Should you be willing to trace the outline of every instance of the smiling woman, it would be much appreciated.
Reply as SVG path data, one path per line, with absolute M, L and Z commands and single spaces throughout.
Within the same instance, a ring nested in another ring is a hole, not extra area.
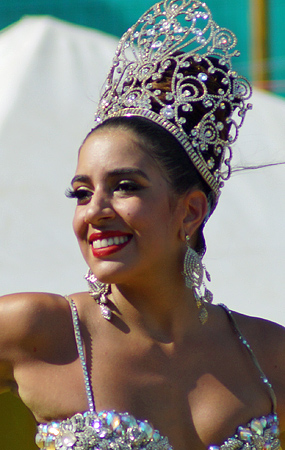
M 177 218 L 171 205 L 174 194 L 165 177 L 153 159 L 141 149 L 136 135 L 130 130 L 128 131 L 113 127 L 96 130 L 90 135 L 81 148 L 76 175 L 73 181 L 73 196 L 79 196 L 74 219 L 74 229 L 83 255 L 88 265 L 101 281 L 108 282 L 111 273 L 111 280 L 120 283 L 117 273 L 123 278 L 128 277 L 128 285 L 133 284 L 138 288 L 139 278 L 145 285 L 145 279 L 151 277 L 155 270 L 156 276 L 160 271 L 162 277 L 170 278 L 177 263 L 175 253 L 178 249 L 172 248 L 172 241 L 179 238 L 181 217 Z M 123 242 L 110 246 L 108 240 L 110 232 L 112 236 L 122 237 Z M 180 215 L 185 214 L 179 202 L 176 201 L 179 208 Z M 181 263 L 184 250 L 179 249 Z M 101 266 L 106 273 L 101 272 Z
M 267 321 L 232 313 L 225 305 L 211 305 L 213 297 L 203 278 L 211 279 L 202 262 L 206 250 L 203 228 L 216 206 L 225 180 L 230 176 L 232 152 L 230 146 L 235 140 L 249 106 L 246 102 L 250 94 L 249 83 L 232 69 L 231 58 L 239 54 L 234 50 L 236 38 L 230 31 L 217 26 L 204 2 L 188 0 L 158 1 L 121 39 L 97 112 L 95 126 L 85 139 L 80 149 L 76 172 L 66 196 L 77 200 L 73 226 L 83 256 L 89 267 L 87 277 L 89 292 L 74 293 L 65 298 L 56 294 L 30 293 L 3 297 L 0 302 L 0 379 L 2 388 L 17 391 L 38 422 L 37 447 L 47 450 L 94 450 L 105 449 L 186 450 L 281 449 L 280 433 L 285 427 L 285 333 L 283 328 Z

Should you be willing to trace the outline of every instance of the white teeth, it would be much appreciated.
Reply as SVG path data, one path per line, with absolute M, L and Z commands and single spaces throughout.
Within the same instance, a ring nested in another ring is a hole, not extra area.
M 104 239 L 100 240 L 99 239 L 92 242 L 93 247 L 94 249 L 105 248 L 109 246 L 122 244 L 128 241 L 128 236 L 117 236 L 113 238 Z

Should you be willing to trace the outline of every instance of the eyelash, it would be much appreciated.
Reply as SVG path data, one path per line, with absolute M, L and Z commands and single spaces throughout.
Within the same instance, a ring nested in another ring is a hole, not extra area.
M 92 196 L 92 192 L 86 189 L 80 189 L 74 190 L 68 187 L 65 193 L 65 194 L 67 198 L 75 198 L 79 201 L 80 200 L 86 199 L 87 197 Z
M 132 181 L 125 180 L 118 183 L 114 190 L 128 192 L 133 192 L 142 189 L 142 186 L 133 181 Z
M 122 181 L 118 183 L 114 189 L 114 191 L 119 191 L 128 193 L 137 191 L 143 189 L 143 187 L 136 183 L 132 181 Z M 68 187 L 65 193 L 65 194 L 67 198 L 74 198 L 80 201 L 92 196 L 92 192 L 87 189 L 80 189 L 74 190 Z

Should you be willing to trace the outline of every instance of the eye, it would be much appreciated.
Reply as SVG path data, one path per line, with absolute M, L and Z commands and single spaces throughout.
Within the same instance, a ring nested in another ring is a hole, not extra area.
M 114 190 L 116 191 L 129 193 L 143 189 L 143 187 L 139 184 L 136 182 L 132 180 L 121 180 L 116 186 Z
M 69 198 L 76 198 L 78 204 L 82 203 L 88 200 L 92 197 L 93 194 L 94 193 L 86 188 L 80 187 L 82 188 L 75 189 L 75 190 L 68 188 L 65 193 L 66 197 Z

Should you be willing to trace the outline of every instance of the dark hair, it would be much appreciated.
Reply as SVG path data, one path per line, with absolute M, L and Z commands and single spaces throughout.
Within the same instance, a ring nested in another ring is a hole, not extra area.
M 216 205 L 215 195 L 193 164 L 183 147 L 173 135 L 161 126 L 148 119 L 136 115 L 132 116 L 120 116 L 107 119 L 90 132 L 88 136 L 96 130 L 112 127 L 133 131 L 139 137 L 144 149 L 156 162 L 161 169 L 175 194 L 182 195 L 195 186 L 204 192 L 208 200 L 208 217 L 213 211 Z M 217 58 L 213 57 L 207 59 L 199 58 L 199 62 L 190 57 L 188 59 L 189 64 L 179 68 L 186 82 L 190 76 L 191 82 L 195 84 L 195 79 L 201 71 L 207 74 L 207 92 L 214 97 L 218 97 L 224 74 L 225 67 L 220 64 Z M 190 111 L 183 113 L 186 121 L 184 128 L 188 134 L 202 119 L 210 111 L 203 102 L 202 87 L 198 80 L 195 87 L 201 94 L 200 99 L 194 102 Z M 159 98 L 163 104 L 167 104 L 167 92 L 171 91 L 171 85 L 176 63 L 170 57 L 170 64 L 157 81 L 149 80 L 152 85 L 151 91 L 160 90 Z M 217 121 L 223 121 L 224 127 L 220 134 L 223 140 L 227 139 L 230 127 L 228 119 L 232 112 L 231 107 L 226 104 L 224 109 L 213 111 Z M 204 221 L 199 230 L 195 251 L 203 254 L 205 250 L 205 242 L 203 234 Z M 208 145 L 209 156 L 215 156 L 215 170 L 219 168 L 223 154 L 215 152 L 214 146 Z M 152 97 L 152 111 L 158 114 L 162 106 Z M 237 105 L 239 100 L 233 98 L 233 104 Z M 182 55 L 181 51 L 173 56 Z M 141 82 L 136 80 L 139 87 Z
M 131 130 L 138 136 L 145 152 L 151 156 L 162 170 L 174 193 L 180 196 L 194 186 L 198 186 L 208 196 L 211 190 L 207 184 L 200 175 L 192 163 L 182 146 L 175 137 L 159 125 L 152 121 L 142 117 L 132 116 L 130 117 L 116 117 L 108 119 L 90 132 L 97 130 L 108 128 L 119 128 L 125 130 Z
M 156 79 L 150 78 L 143 83 L 148 85 L 148 91 L 155 93 L 150 99 L 152 112 L 160 115 L 164 105 L 173 105 L 173 98 L 168 99 L 168 94 L 172 92 L 173 88 L 172 84 L 177 82 L 179 75 L 179 92 L 184 95 L 187 91 L 192 100 L 189 100 L 189 109 L 179 106 L 179 117 L 184 120 L 183 125 L 184 132 L 188 135 L 191 141 L 191 131 L 201 123 L 205 117 L 209 117 L 216 123 L 221 122 L 223 126 L 218 130 L 219 138 L 227 145 L 231 124 L 230 118 L 234 110 L 240 103 L 240 97 L 235 94 L 235 72 L 228 72 L 226 77 L 227 65 L 222 65 L 217 57 L 210 57 L 206 58 L 200 57 L 195 58 L 191 56 L 183 60 L 183 64 L 180 63 L 178 74 L 176 73 L 178 65 L 176 58 L 185 56 L 184 52 L 176 52 L 167 60 L 168 64 L 167 69 L 161 67 L 163 63 L 158 62 L 156 68 Z M 207 142 L 207 149 L 202 150 L 205 161 L 212 160 L 214 165 L 210 170 L 212 174 L 216 171 L 220 169 L 222 160 L 224 157 L 224 152 L 222 148 L 216 148 L 215 143 Z M 225 100 L 221 91 L 224 93 L 225 85 L 231 96 L 231 102 Z M 132 88 L 138 87 L 142 87 L 141 81 L 137 78 Z M 129 86 L 133 81 L 127 79 L 123 85 L 123 89 Z M 200 75 L 206 74 L 206 80 L 200 81 Z M 169 122 L 175 123 L 175 119 L 169 118 Z M 220 107 L 215 106 L 223 100 Z M 205 89 L 207 94 L 205 98 Z

